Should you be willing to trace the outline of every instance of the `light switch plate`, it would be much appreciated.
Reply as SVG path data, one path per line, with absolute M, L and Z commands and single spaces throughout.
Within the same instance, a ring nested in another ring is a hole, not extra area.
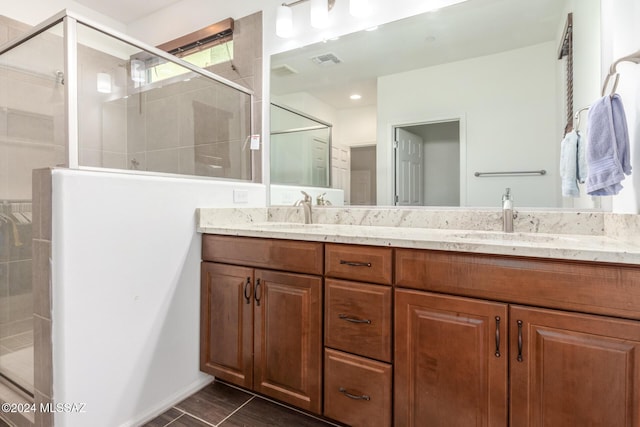
M 233 202 L 237 204 L 243 203 L 244 204 L 248 203 L 249 195 L 249 194 L 248 190 L 243 190 L 235 189 L 237 190 L 233 190 Z

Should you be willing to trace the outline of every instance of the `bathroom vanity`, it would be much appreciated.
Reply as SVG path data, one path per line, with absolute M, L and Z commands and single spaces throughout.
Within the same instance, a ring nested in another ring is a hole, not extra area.
M 504 235 L 470 231 L 321 224 L 284 224 L 265 221 L 232 225 L 212 225 L 200 217 L 200 230 L 203 234 L 201 337 L 201 369 L 219 378 L 352 426 L 421 426 L 427 420 L 434 425 L 530 426 L 553 425 L 639 425 L 640 409 L 636 404 L 640 383 L 640 247 L 601 236 Z

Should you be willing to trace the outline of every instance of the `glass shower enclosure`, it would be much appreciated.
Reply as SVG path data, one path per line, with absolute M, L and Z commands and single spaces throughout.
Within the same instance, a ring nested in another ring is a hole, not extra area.
M 39 273 L 32 270 L 32 173 L 34 169 L 60 167 L 140 174 L 175 174 L 241 180 L 252 180 L 252 169 L 249 139 L 252 134 L 253 91 L 66 10 L 39 25 L 26 34 L 0 47 L 0 381 L 27 395 L 34 395 L 34 297 L 33 278 Z

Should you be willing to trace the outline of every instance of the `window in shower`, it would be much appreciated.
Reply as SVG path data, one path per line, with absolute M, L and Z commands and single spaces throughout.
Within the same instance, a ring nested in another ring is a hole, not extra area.
M 192 64 L 204 69 L 219 64 L 233 60 L 233 40 L 228 41 L 194 53 L 183 56 L 182 59 Z M 189 71 L 178 65 L 170 62 L 166 62 L 149 68 L 149 82 L 155 82 L 163 80 L 183 74 Z

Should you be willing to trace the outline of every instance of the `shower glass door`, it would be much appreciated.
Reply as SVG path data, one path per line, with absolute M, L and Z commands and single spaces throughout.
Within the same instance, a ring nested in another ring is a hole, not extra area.
M 0 380 L 33 395 L 34 371 L 33 341 L 34 307 L 32 279 L 32 170 L 65 164 L 64 95 L 64 74 L 62 26 L 58 24 L 0 55 Z M 0 24 L 9 28 L 0 28 L 0 34 L 17 34 L 4 20 Z

